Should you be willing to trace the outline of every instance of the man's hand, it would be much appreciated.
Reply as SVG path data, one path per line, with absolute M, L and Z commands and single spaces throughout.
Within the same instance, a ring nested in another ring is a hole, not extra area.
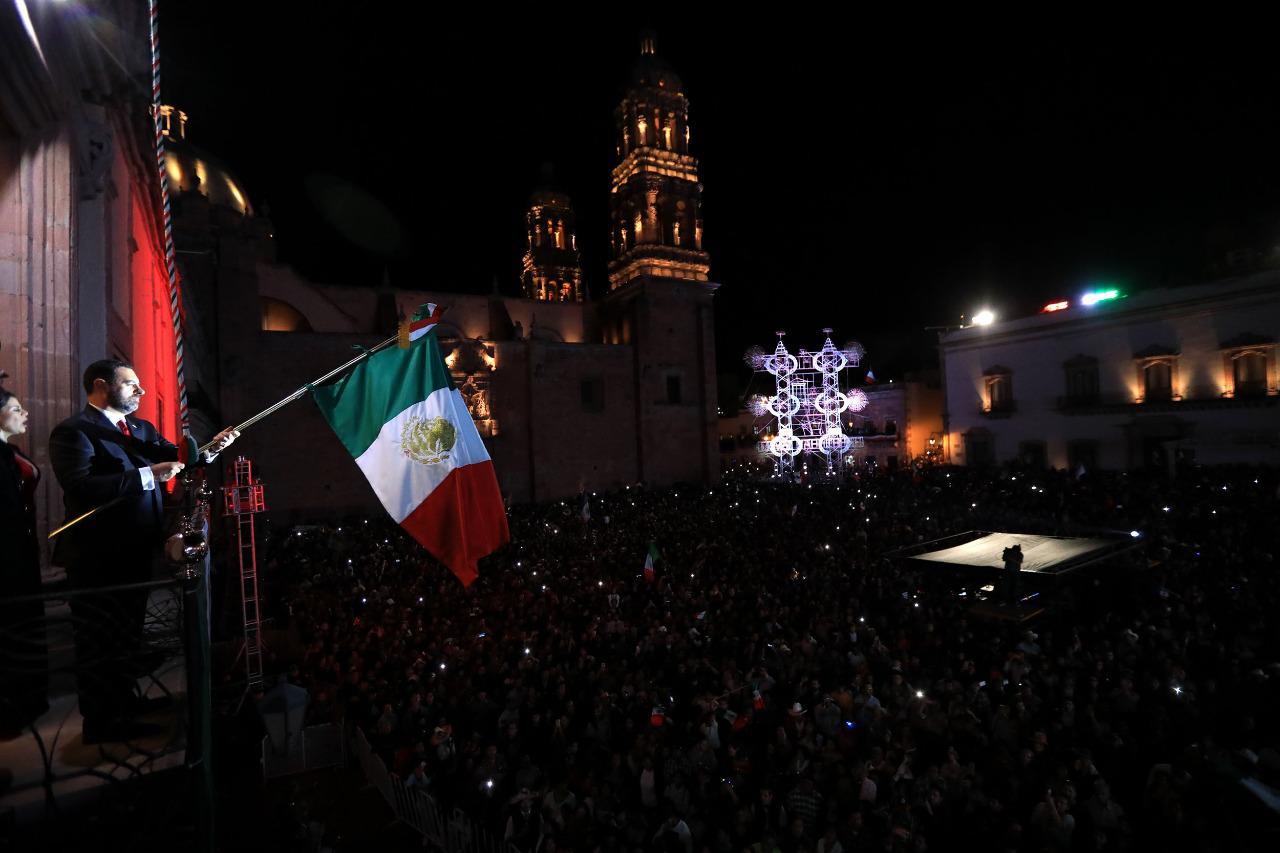
M 157 482 L 167 482 L 177 476 L 184 468 L 183 463 L 174 461 L 175 462 L 162 462 L 153 464 L 149 467 L 154 477 Z
M 211 457 L 217 455 L 228 447 L 239 437 L 240 433 L 230 426 L 215 436 L 206 452 Z

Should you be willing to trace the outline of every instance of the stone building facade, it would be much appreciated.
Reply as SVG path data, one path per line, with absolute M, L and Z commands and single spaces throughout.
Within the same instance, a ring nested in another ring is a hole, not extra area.
M 75 4 L 44 3 L 0 4 L 0 367 L 10 375 L 4 382 L 30 412 L 27 434 L 14 440 L 42 467 L 45 475 L 37 492 L 39 528 L 42 534 L 63 520 L 62 496 L 48 463 L 47 440 L 53 426 L 84 406 L 81 373 L 89 363 L 110 355 L 132 362 L 147 393 L 138 412 L 173 440 L 179 433 L 179 406 L 174 339 L 160 216 L 160 194 L 150 97 L 150 63 L 146 4 L 106 1 L 89 16 Z M 186 381 L 192 392 L 192 431 L 204 439 L 214 431 L 216 368 L 208 339 L 196 327 L 187 338 Z M 184 289 L 182 309 L 192 319 L 205 310 Z
M 1280 274 L 1274 272 L 1174 289 L 1155 290 L 1116 300 L 951 332 L 941 338 L 951 459 L 959 464 L 984 465 L 1018 460 L 1033 467 L 1101 469 L 1172 468 L 1180 461 L 1208 464 L 1253 463 L 1280 464 L 1280 373 L 1277 369 L 1277 338 L 1280 334 Z

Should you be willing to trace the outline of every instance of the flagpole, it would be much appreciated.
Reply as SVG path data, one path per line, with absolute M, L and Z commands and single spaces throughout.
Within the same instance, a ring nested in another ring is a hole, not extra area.
M 241 432 L 259 421 L 298 399 L 314 388 L 338 376 L 374 354 L 398 342 L 399 338 L 397 334 L 360 353 L 346 362 L 300 388 L 233 428 L 237 432 Z M 103 510 L 107 509 L 123 500 L 123 495 L 90 510 L 50 532 L 46 540 L 51 540 L 67 530 Z M 212 441 L 198 448 L 197 455 L 202 455 L 213 447 L 216 442 Z
M 241 432 L 259 421 L 298 399 L 314 388 L 338 376 L 374 354 L 398 342 L 399 338 L 397 334 L 360 353 L 345 363 L 331 370 L 322 376 L 302 386 L 287 396 L 249 418 L 233 428 L 237 432 Z M 214 446 L 212 441 L 198 448 L 198 452 L 202 454 Z

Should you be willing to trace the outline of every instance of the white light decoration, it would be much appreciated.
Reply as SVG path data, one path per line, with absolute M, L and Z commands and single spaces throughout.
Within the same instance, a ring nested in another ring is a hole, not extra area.
M 863 446 L 863 438 L 844 433 L 841 415 L 846 411 L 860 412 L 869 403 L 866 394 L 859 389 L 848 389 L 848 383 L 841 384 L 846 369 L 860 365 L 864 352 L 860 344 L 851 341 L 838 350 L 831 342 L 831 328 L 823 329 L 826 337 L 822 348 L 815 354 L 801 348 L 798 357 L 790 354 L 783 343 L 781 331 L 774 352 L 767 355 L 758 347 L 749 348 L 743 359 L 755 370 L 768 372 L 776 378 L 776 394 L 764 399 L 762 406 L 753 399 L 752 413 L 773 415 L 776 420 L 772 435 L 758 445 L 760 452 L 776 458 L 776 476 L 786 479 L 795 473 L 795 459 L 802 453 L 822 458 L 827 476 L 835 476 L 844 467 L 848 450 Z

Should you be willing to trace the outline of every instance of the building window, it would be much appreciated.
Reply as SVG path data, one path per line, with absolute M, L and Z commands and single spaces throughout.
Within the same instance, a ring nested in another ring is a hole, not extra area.
M 1143 369 L 1143 392 L 1145 401 L 1167 401 L 1173 399 L 1173 364 L 1167 360 L 1159 360 L 1147 363 Z
M 1099 373 L 1096 358 L 1080 355 L 1064 364 L 1066 384 L 1066 403 L 1073 405 L 1082 405 L 1096 402 L 1099 394 Z
M 996 366 L 984 371 L 984 381 L 986 398 L 983 402 L 983 411 L 990 414 L 1008 414 L 1014 410 L 1014 402 L 1012 380 L 1012 371 L 1007 367 Z
M 669 150 L 672 148 L 672 128 L 668 123 L 663 129 L 665 148 Z
M 647 144 L 647 121 L 643 118 L 639 118 L 637 121 L 637 139 L 638 145 L 643 146 Z
M 896 420 L 892 419 L 886 419 L 884 427 L 884 435 L 897 435 L 897 427 Z
M 559 249 L 565 249 L 565 242 L 564 225 L 563 220 L 558 220 L 555 233 L 555 247 Z
M 680 245 L 680 225 L 678 220 L 673 222 L 672 232 L 673 240 L 673 245 L 678 246 Z
M 1136 403 L 1182 400 L 1179 390 L 1178 363 L 1178 353 L 1169 347 L 1155 346 L 1134 355 L 1137 372 L 1138 393 Z
M 994 451 L 990 434 L 984 430 L 980 431 L 975 430 L 965 433 L 963 439 L 966 465 L 973 467 L 988 467 L 995 464 Z
M 637 244 L 641 241 L 643 230 L 643 218 L 640 213 L 636 213 L 634 217 L 633 224 L 634 237 Z
M 1238 397 L 1245 396 L 1265 396 L 1267 391 L 1267 359 L 1263 352 L 1243 352 L 1233 359 L 1234 394 Z
M 1246 333 L 1222 344 L 1223 363 L 1223 397 L 1259 397 L 1277 393 L 1277 387 L 1276 346 L 1274 338 Z
M 583 412 L 602 412 L 604 408 L 603 394 L 604 390 L 604 384 L 602 378 L 592 378 L 582 380 L 580 384 L 581 405 Z
M 666 402 L 670 404 L 678 404 L 682 403 L 681 377 L 670 375 L 666 377 Z

